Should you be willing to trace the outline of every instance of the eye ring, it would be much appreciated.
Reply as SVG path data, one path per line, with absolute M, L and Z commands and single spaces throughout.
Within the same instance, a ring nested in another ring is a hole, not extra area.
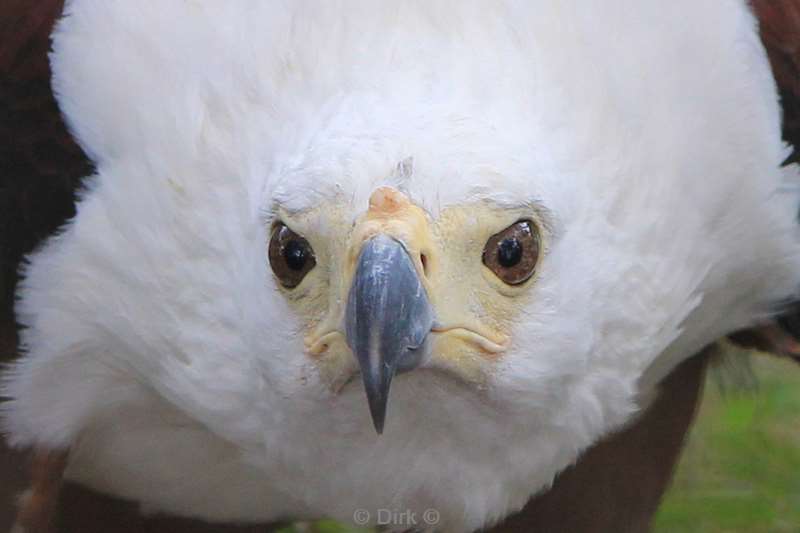
M 520 285 L 532 277 L 537 266 L 541 248 L 539 232 L 536 224 L 529 220 L 520 220 L 500 232 L 493 235 L 487 240 L 482 256 L 483 264 L 505 283 L 509 285 Z
M 272 231 L 268 249 L 269 262 L 273 272 L 283 287 L 292 288 L 298 286 L 305 277 L 316 265 L 315 254 L 309 242 L 303 237 L 290 229 L 283 222 L 277 222 Z

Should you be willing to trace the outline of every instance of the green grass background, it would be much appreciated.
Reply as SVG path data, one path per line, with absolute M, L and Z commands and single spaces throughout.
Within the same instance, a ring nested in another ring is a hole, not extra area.
M 691 431 L 671 488 L 666 495 L 654 522 L 653 533 L 800 533 L 800 365 L 774 357 L 744 353 L 731 353 L 723 364 L 709 371 L 697 420 Z M 350 528 L 328 521 L 284 529 L 280 533 L 364 533 L 372 530 Z
M 733 378 L 723 370 L 712 370 L 708 376 L 698 419 L 690 434 L 672 485 L 657 514 L 654 526 L 655 533 L 719 533 L 738 532 L 757 533 L 800 532 L 800 365 L 770 356 L 747 354 L 752 366 L 752 374 L 741 372 L 742 364 Z

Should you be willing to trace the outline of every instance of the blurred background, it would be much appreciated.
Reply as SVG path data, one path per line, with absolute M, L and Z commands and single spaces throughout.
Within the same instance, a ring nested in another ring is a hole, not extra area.
M 791 361 L 761 354 L 734 351 L 720 366 L 711 368 L 706 379 L 704 394 L 697 420 L 690 433 L 672 484 L 656 515 L 654 531 L 659 533 L 686 532 L 720 533 L 725 532 L 800 532 L 800 366 Z

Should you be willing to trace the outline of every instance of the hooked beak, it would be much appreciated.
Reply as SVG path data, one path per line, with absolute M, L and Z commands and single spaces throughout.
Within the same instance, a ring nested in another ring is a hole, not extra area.
M 355 355 L 359 364 L 373 422 L 378 435 L 382 433 L 384 424 L 390 385 L 395 373 L 407 371 L 417 367 L 423 362 L 425 341 L 434 321 L 433 312 L 426 292 L 412 261 L 403 245 L 397 240 L 386 235 L 380 234 L 365 242 L 361 251 L 347 301 L 345 326 L 347 343 Z

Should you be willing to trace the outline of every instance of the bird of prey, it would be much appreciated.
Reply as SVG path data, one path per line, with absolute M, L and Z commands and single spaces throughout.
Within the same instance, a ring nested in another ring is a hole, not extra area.
M 53 90 L 71 131 L 95 167 L 83 184 L 74 218 L 28 257 L 16 309 L 24 354 L 4 375 L 3 427 L 13 446 L 35 448 L 45 468 L 96 491 L 135 502 L 146 513 L 162 513 L 216 522 L 254 523 L 323 517 L 377 524 L 383 509 L 423 521 L 388 525 L 461 533 L 492 526 L 520 509 L 593 444 L 630 423 L 658 398 L 659 383 L 684 361 L 725 335 L 750 329 L 743 339 L 776 339 L 771 320 L 796 298 L 800 282 L 800 175 L 781 136 L 781 101 L 753 11 L 745 0 L 609 1 L 259 2 L 71 0 L 53 34 Z M 785 94 L 797 93 L 797 42 L 767 34 L 770 52 Z M 758 14 L 780 26 L 800 12 L 794 1 L 756 4 Z

